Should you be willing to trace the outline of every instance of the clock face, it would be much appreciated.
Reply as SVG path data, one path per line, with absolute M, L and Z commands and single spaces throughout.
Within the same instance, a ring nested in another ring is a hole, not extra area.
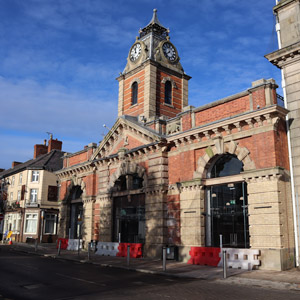
M 163 51 L 164 54 L 167 59 L 171 61 L 175 61 L 176 59 L 176 51 L 174 47 L 171 43 L 167 42 L 165 43 L 164 43 L 162 47 Z
M 141 45 L 140 43 L 136 43 L 132 48 L 130 52 L 130 60 L 133 62 L 137 60 L 140 55 L 141 51 Z

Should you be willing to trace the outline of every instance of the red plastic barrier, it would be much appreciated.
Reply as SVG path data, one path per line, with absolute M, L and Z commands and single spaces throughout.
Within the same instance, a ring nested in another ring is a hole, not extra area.
M 142 250 L 143 244 L 141 243 L 120 243 L 118 247 L 118 252 L 116 255 L 116 256 L 121 257 L 127 257 L 127 247 L 129 244 L 130 248 L 130 257 L 133 258 L 138 258 L 142 257 Z
M 206 247 L 191 247 L 191 249 L 189 253 L 191 257 L 188 262 L 188 264 L 204 265 L 213 266 L 218 266 L 218 264 L 221 258 L 219 256 L 220 250 L 221 252 L 220 248 Z
M 68 239 L 66 238 L 59 238 L 58 237 L 57 242 L 56 248 L 58 249 L 59 245 L 59 241 L 61 241 L 61 248 L 62 250 L 66 250 L 68 246 Z

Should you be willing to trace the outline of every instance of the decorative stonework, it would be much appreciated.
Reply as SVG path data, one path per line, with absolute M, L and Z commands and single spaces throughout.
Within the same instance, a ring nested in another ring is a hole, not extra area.
M 115 148 L 114 148 L 120 139 L 122 137 L 126 138 L 128 143 L 128 135 L 133 135 L 136 139 L 140 140 L 143 144 L 152 143 L 160 140 L 160 136 L 156 135 L 152 132 L 146 129 L 146 127 L 140 126 L 132 122 L 127 119 L 120 117 L 106 136 L 100 144 L 90 159 L 91 162 L 92 160 L 106 158 L 111 155 Z M 125 143 L 126 145 L 126 139 Z
M 170 81 L 172 85 L 172 89 L 173 88 L 177 89 L 177 86 L 175 82 L 172 78 L 168 77 L 164 77 L 161 82 L 164 84 L 168 81 Z
M 194 173 L 194 178 L 206 178 L 206 172 L 208 168 L 211 164 L 214 159 L 213 158 L 217 155 L 227 154 L 231 154 L 236 155 L 238 159 L 242 161 L 244 165 L 244 170 L 250 170 L 255 169 L 255 163 L 251 160 L 250 155 L 250 151 L 245 147 L 240 147 L 237 142 L 231 141 L 228 143 L 224 143 L 223 138 L 219 136 L 214 139 L 215 146 L 210 146 L 205 149 L 206 154 L 198 158 L 197 165 L 197 169 Z
M 173 134 L 177 132 L 180 132 L 181 130 L 181 123 L 179 119 L 178 121 L 177 121 L 170 123 L 167 124 L 166 131 L 167 135 Z
M 221 135 L 227 143 L 229 139 L 238 139 L 242 137 L 250 136 L 257 133 L 262 132 L 265 130 L 277 130 L 278 118 L 284 120 L 287 110 L 276 105 L 273 105 L 265 108 L 249 112 L 245 115 L 241 115 L 235 118 L 231 118 L 210 123 L 206 125 L 193 128 L 187 132 L 180 132 L 181 130 L 176 131 L 177 135 L 171 135 L 167 138 L 168 142 L 172 142 L 177 146 L 185 146 L 189 145 L 189 142 L 196 140 L 199 142 L 205 141 L 209 141 Z M 167 135 L 172 133 L 168 133 L 168 127 L 167 126 Z
M 71 183 L 70 184 L 67 188 L 67 191 L 64 200 L 65 201 L 67 200 L 73 187 L 78 186 L 80 186 L 82 191 L 83 191 L 82 196 L 82 198 L 86 197 L 86 185 L 84 181 L 83 182 L 83 178 L 79 178 L 75 175 L 73 175 L 71 179 Z
M 108 191 L 111 191 L 114 186 L 116 181 L 123 175 L 130 175 L 137 174 L 138 176 L 139 177 L 144 179 L 143 182 L 144 187 L 146 187 L 147 179 L 145 168 L 144 168 L 137 164 L 136 163 L 127 161 L 124 151 L 120 151 L 119 156 L 121 161 L 118 168 L 116 172 L 114 172 L 110 178 L 108 187 Z
M 132 86 L 134 82 L 137 82 L 139 85 L 141 82 L 142 81 L 138 78 L 134 78 L 130 83 L 130 86 Z
M 83 164 L 78 164 L 78 165 L 63 169 L 60 170 L 56 172 L 56 176 L 57 175 L 59 180 L 66 180 L 70 179 L 74 177 L 79 177 L 77 176 L 83 177 L 95 172 L 96 170 L 96 166 L 94 163 L 88 162 Z
M 280 180 L 287 181 L 289 180 L 289 175 L 283 168 L 279 167 L 274 167 L 276 168 L 271 168 L 259 170 L 255 170 L 254 172 L 248 171 L 250 172 L 244 172 L 243 175 L 244 180 L 248 183 L 253 183 L 271 181 L 276 181 Z

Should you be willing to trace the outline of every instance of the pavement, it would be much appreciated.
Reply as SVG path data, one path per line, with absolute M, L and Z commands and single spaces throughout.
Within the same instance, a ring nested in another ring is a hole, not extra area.
M 224 284 L 234 284 L 282 290 L 289 290 L 300 291 L 300 268 L 294 268 L 290 270 L 284 271 L 250 270 L 252 271 L 228 268 L 227 271 L 227 278 L 223 279 L 223 268 L 196 265 L 192 265 L 174 260 L 167 260 L 166 265 L 166 270 L 163 272 L 162 260 L 158 260 L 145 258 L 130 258 L 129 267 L 127 264 L 127 257 L 100 256 L 91 251 L 89 259 L 87 251 L 75 251 L 61 250 L 59 256 L 55 244 L 38 244 L 37 250 L 33 244 L 15 243 L 12 245 L 0 245 L 4 247 L 10 247 L 12 251 L 17 251 L 49 257 L 56 259 L 68 260 L 85 263 L 95 264 L 104 267 L 109 267 L 125 269 L 140 272 L 168 276 L 206 280 L 213 281 Z

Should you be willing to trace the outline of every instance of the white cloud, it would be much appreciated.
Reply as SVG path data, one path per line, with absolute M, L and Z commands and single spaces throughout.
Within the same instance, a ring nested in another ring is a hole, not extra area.
M 2 92 L 0 96 L 0 101 L 2 104 L 1 111 L 0 126 L 6 130 L 22 131 L 36 133 L 50 131 L 60 138 L 64 136 L 82 138 L 95 138 L 100 134 L 96 124 L 99 123 L 111 123 L 115 119 L 117 110 L 117 99 L 112 99 L 103 93 L 104 98 L 89 97 L 69 90 L 62 86 L 56 85 L 52 85 L 42 86 L 38 83 L 32 80 L 25 80 L 13 82 L 0 78 L 0 88 Z

